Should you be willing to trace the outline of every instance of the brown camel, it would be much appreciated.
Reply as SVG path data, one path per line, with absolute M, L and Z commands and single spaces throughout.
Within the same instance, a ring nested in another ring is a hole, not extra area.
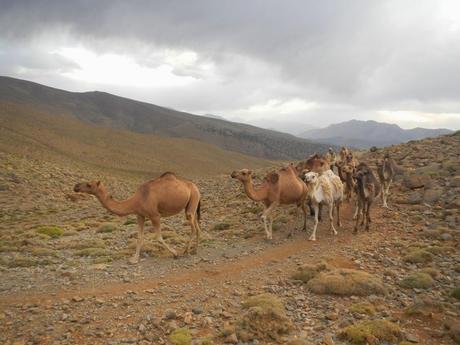
M 299 176 L 306 170 L 316 172 L 321 174 L 322 173 L 330 169 L 330 165 L 327 159 L 324 158 L 317 154 L 314 154 L 308 158 L 304 161 L 300 161 L 296 166 L 295 168 Z
M 141 249 L 144 239 L 144 223 L 146 218 L 150 219 L 152 223 L 152 227 L 157 239 L 163 247 L 177 257 L 176 251 L 169 247 L 163 239 L 161 233 L 160 218 L 175 215 L 184 210 L 191 227 L 191 232 L 189 241 L 185 250 L 185 254 L 189 252 L 192 244 L 193 236 L 195 236 L 195 252 L 198 247 L 200 231 L 199 221 L 200 215 L 200 193 L 196 185 L 190 181 L 185 180 L 178 177 L 174 173 L 167 172 L 156 179 L 143 183 L 138 189 L 133 196 L 125 200 L 120 201 L 113 199 L 104 186 L 100 181 L 85 182 L 76 184 L 74 188 L 74 192 L 80 192 L 95 195 L 104 207 L 109 211 L 120 216 L 126 216 L 132 214 L 137 214 L 138 230 L 138 236 L 136 250 L 135 254 L 129 261 L 134 264 L 138 263 Z
M 273 218 L 272 213 L 275 208 L 279 205 L 295 204 L 302 209 L 304 216 L 303 228 L 306 232 L 306 218 L 307 212 L 305 202 L 307 194 L 307 187 L 303 181 L 299 178 L 295 169 L 291 164 L 289 166 L 282 168 L 278 171 L 269 172 L 265 177 L 261 185 L 256 189 L 253 184 L 251 171 L 247 169 L 232 172 L 231 177 L 237 179 L 242 182 L 245 191 L 248 197 L 253 200 L 263 202 L 264 206 L 264 210 L 261 217 L 264 223 L 265 230 L 267 239 L 272 240 L 272 228 Z M 289 235 L 291 236 L 293 232 L 292 229 Z

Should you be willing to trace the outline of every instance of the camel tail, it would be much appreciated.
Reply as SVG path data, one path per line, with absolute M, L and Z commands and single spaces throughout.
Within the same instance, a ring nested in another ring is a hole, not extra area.
M 196 212 L 197 214 L 197 220 L 200 221 L 201 217 L 201 199 L 198 204 Z

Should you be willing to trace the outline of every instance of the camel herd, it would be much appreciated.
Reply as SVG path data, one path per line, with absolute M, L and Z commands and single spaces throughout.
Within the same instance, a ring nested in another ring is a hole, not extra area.
M 333 215 L 335 209 L 337 216 L 337 226 L 341 227 L 340 214 L 340 206 L 344 200 L 351 201 L 353 195 L 356 195 L 356 208 L 354 216 L 355 222 L 354 233 L 356 233 L 360 224 L 368 230 L 371 222 L 370 209 L 376 198 L 382 197 L 383 207 L 387 207 L 387 201 L 390 185 L 395 175 L 397 168 L 395 161 L 387 155 L 377 164 L 377 179 L 372 169 L 365 163 L 357 161 L 351 151 L 343 146 L 337 156 L 331 148 L 324 156 L 316 154 L 295 165 L 291 163 L 276 171 L 269 171 L 259 185 L 254 187 L 252 172 L 247 169 L 232 172 L 231 177 L 241 182 L 248 197 L 254 201 L 263 203 L 264 209 L 261 216 L 268 241 L 272 239 L 273 211 L 277 206 L 294 204 L 303 211 L 303 231 L 307 229 L 307 205 L 314 216 L 314 226 L 309 240 L 316 241 L 316 230 L 321 217 L 322 205 L 327 205 L 331 232 L 337 236 L 337 231 L 334 225 Z M 178 253 L 164 241 L 161 234 L 160 218 L 175 215 L 184 210 L 191 229 L 190 237 L 184 253 L 196 253 L 200 239 L 200 193 L 198 187 L 192 182 L 179 177 L 170 172 L 166 172 L 156 179 L 143 183 L 131 197 L 125 200 L 115 200 L 100 181 L 85 182 L 76 184 L 73 191 L 94 195 L 107 210 L 119 216 L 137 215 L 138 233 L 135 255 L 128 261 L 133 264 L 138 263 L 144 239 L 144 224 L 146 219 L 151 220 L 153 231 L 159 243 L 176 258 Z M 292 235 L 293 228 L 288 236 Z

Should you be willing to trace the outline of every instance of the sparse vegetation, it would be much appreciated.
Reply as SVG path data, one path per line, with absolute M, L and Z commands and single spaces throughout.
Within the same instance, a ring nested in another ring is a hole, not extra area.
M 248 298 L 242 303 L 243 307 L 246 311 L 238 323 L 237 328 L 238 338 L 244 341 L 248 341 L 254 339 L 272 341 L 278 341 L 282 335 L 289 333 L 292 328 L 292 322 L 286 315 L 283 304 L 276 296 L 269 294 L 262 294 Z
M 42 226 L 38 228 L 37 228 L 36 232 L 39 234 L 45 235 L 51 238 L 56 238 L 60 237 L 64 234 L 64 230 L 61 228 L 57 226 Z
M 460 287 L 456 287 L 458 288 L 454 288 L 451 292 L 451 296 L 455 298 L 460 300 Z
M 430 275 L 426 273 L 420 272 L 414 272 L 409 275 L 409 276 L 405 278 L 400 282 L 400 286 L 404 287 L 405 288 L 413 288 L 426 289 L 430 287 L 434 284 L 434 281 Z
M 400 339 L 402 335 L 401 329 L 398 325 L 387 320 L 373 320 L 371 321 L 364 321 L 347 327 L 339 331 L 339 337 L 345 339 L 353 344 L 378 344 L 384 341 L 394 342 Z
M 217 231 L 226 230 L 230 228 L 231 226 L 231 224 L 224 222 L 220 223 L 218 223 L 213 226 L 213 230 Z
M 110 233 L 116 230 L 116 226 L 114 224 L 110 223 L 103 223 L 105 224 L 101 224 L 96 231 L 98 233 Z
M 193 339 L 193 338 L 189 329 L 187 328 L 177 328 L 170 334 L 169 339 L 173 345 L 190 345 Z
M 323 263 L 318 264 L 314 265 L 308 264 L 304 265 L 298 268 L 298 271 L 291 275 L 291 279 L 298 280 L 302 281 L 302 282 L 306 283 L 316 276 L 321 272 L 327 270 L 328 268 L 327 264 Z
M 350 306 L 349 310 L 354 313 L 370 315 L 374 315 L 376 312 L 376 311 L 373 305 L 369 303 L 365 302 L 361 302 L 363 303 L 357 303 Z
M 424 249 L 419 248 L 417 249 L 412 249 L 408 254 L 404 256 L 403 260 L 410 263 L 420 263 L 424 264 L 432 261 L 433 259 L 433 255 L 428 251 Z
M 328 294 L 344 296 L 356 295 L 359 296 L 365 296 L 373 294 L 384 294 L 386 290 L 381 280 L 374 276 L 363 271 L 348 269 L 338 269 L 325 272 L 322 272 L 308 282 L 307 287 L 313 292 L 319 294 Z

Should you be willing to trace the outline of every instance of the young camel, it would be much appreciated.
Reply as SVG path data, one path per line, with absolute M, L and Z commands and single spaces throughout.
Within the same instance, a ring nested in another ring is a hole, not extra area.
M 396 174 L 398 167 L 394 159 L 390 158 L 389 154 L 387 153 L 382 161 L 377 163 L 377 170 L 380 182 L 382 185 L 382 194 L 383 207 L 388 208 L 387 201 L 390 186 Z
M 233 171 L 230 176 L 240 181 L 243 185 L 245 192 L 250 199 L 257 202 L 262 202 L 264 206 L 264 210 L 261 217 L 263 221 L 267 239 L 272 240 L 272 228 L 273 218 L 272 213 L 275 208 L 279 205 L 295 204 L 302 209 L 304 215 L 303 230 L 306 230 L 306 218 L 307 212 L 305 202 L 307 194 L 307 187 L 297 175 L 295 168 L 290 165 L 275 172 L 271 172 L 266 175 L 261 185 L 256 189 L 253 184 L 251 171 L 247 169 L 243 169 L 239 171 Z M 293 233 L 292 229 L 289 236 Z
M 357 208 L 355 213 L 356 221 L 354 229 L 354 233 L 357 233 L 361 214 L 363 218 L 361 224 L 361 225 L 365 225 L 365 229 L 369 231 L 369 224 L 371 223 L 370 210 L 374 200 L 378 197 L 381 191 L 381 187 L 379 183 L 375 177 L 371 169 L 364 163 L 360 163 L 357 168 L 355 175 L 356 180 Z
M 340 216 L 340 206 L 343 199 L 343 185 L 339 177 L 329 170 L 321 175 L 315 172 L 307 171 L 303 172 L 302 176 L 308 188 L 308 194 L 312 202 L 315 213 L 315 222 L 313 230 L 309 240 L 316 241 L 316 233 L 318 222 L 319 205 L 323 203 L 328 205 L 329 212 L 330 226 L 331 230 L 334 235 L 338 235 L 333 223 L 333 211 L 335 205 L 337 212 L 337 225 L 341 227 Z
M 176 251 L 169 247 L 163 239 L 161 233 L 160 218 L 175 215 L 184 210 L 191 227 L 191 235 L 184 253 L 189 253 L 192 246 L 193 235 L 195 238 L 195 251 L 197 250 L 199 242 L 200 228 L 199 224 L 200 214 L 200 193 L 196 185 L 190 181 L 179 178 L 172 173 L 167 172 L 156 179 L 143 183 L 138 189 L 132 197 L 121 201 L 113 199 L 104 186 L 100 181 L 85 182 L 76 184 L 74 188 L 74 192 L 80 192 L 94 195 L 107 210 L 119 216 L 126 216 L 132 214 L 137 215 L 138 233 L 136 252 L 129 262 L 135 264 L 139 262 L 139 258 L 144 239 L 144 227 L 145 217 L 151 220 L 156 238 L 164 248 L 177 257 Z
M 342 166 L 340 170 L 342 176 L 344 180 L 345 188 L 345 199 L 348 201 L 352 200 L 351 199 L 353 190 L 355 189 L 355 185 L 356 183 L 353 176 L 355 171 L 355 168 L 351 165 L 346 164 Z

